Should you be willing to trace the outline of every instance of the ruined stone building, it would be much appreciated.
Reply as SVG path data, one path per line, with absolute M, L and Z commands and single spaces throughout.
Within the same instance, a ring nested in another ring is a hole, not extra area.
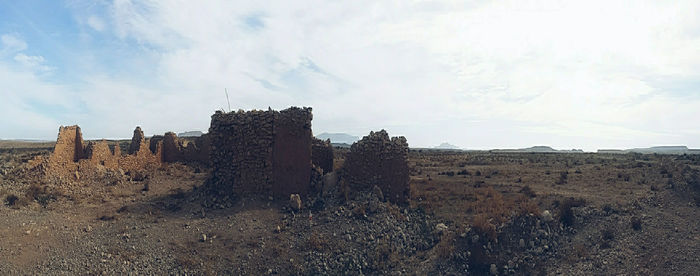
M 195 142 L 184 145 L 178 141 L 176 135 L 167 132 L 165 136 L 155 137 L 151 141 L 147 141 L 140 127 L 136 127 L 126 154 L 122 154 L 119 146 L 116 142 L 111 144 L 104 140 L 87 142 L 83 140 L 80 126 L 61 126 L 53 153 L 47 158 L 44 166 L 46 174 L 60 177 L 74 175 L 78 171 L 88 171 L 96 166 L 100 166 L 110 169 L 120 169 L 124 171 L 151 169 L 160 166 L 162 162 L 193 161 L 208 163 L 209 147 L 208 136 L 200 137 Z
M 356 191 L 366 191 L 372 189 L 375 185 L 379 187 L 387 200 L 396 203 L 406 203 L 410 197 L 408 157 L 408 145 L 406 140 L 403 136 L 390 138 L 386 131 L 382 130 L 377 132 L 372 132 L 367 136 L 363 137 L 360 141 L 353 143 L 346 157 L 344 165 L 345 172 L 344 176 L 350 189 Z
M 78 170 L 99 165 L 111 169 L 121 169 L 125 171 L 132 170 L 140 170 L 160 165 L 161 159 L 160 145 L 157 147 L 155 152 L 151 152 L 147 146 L 143 133 L 138 126 L 134 132 L 134 136 L 129 147 L 129 154 L 123 156 L 117 144 L 110 145 L 106 140 L 85 142 L 82 137 L 82 133 L 80 127 L 76 126 L 59 127 L 59 133 L 53 153 L 49 156 L 45 165 L 45 170 L 48 175 L 62 176 L 74 174 Z
M 211 143 L 210 161 L 213 169 L 211 183 L 217 192 L 230 195 L 251 194 L 268 194 L 283 198 L 287 197 L 291 194 L 308 194 L 311 189 L 312 161 L 312 138 L 311 123 L 312 117 L 311 108 L 292 107 L 278 112 L 271 110 L 263 111 L 255 110 L 246 112 L 242 111 L 226 113 L 218 111 L 213 115 L 209 132 Z
M 330 142 L 330 140 L 322 140 L 314 138 L 312 142 L 312 163 L 316 166 L 323 170 L 323 174 L 328 173 L 333 171 L 334 157 L 333 151 L 333 147 Z

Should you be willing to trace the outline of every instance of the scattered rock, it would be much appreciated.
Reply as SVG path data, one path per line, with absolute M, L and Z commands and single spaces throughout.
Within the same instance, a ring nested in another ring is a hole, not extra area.
M 302 208 L 302 202 L 300 197 L 299 194 L 291 194 L 290 197 L 290 206 L 292 209 L 293 210 L 297 212 Z
M 498 270 L 496 264 L 491 264 L 490 267 L 490 271 L 491 275 L 498 275 Z
M 553 219 L 553 217 L 550 211 L 548 210 L 544 210 L 541 215 L 542 218 L 544 222 L 551 222 Z
M 441 234 L 447 230 L 448 228 L 448 226 L 443 223 L 438 223 L 435 228 L 435 231 L 440 234 Z

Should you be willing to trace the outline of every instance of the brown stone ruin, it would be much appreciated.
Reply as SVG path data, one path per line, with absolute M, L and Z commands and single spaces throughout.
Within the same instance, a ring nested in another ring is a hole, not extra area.
M 46 172 L 52 174 L 67 175 L 69 172 L 77 170 L 78 166 L 76 162 L 84 157 L 84 144 L 80 127 L 76 126 L 69 126 L 65 127 L 61 126 L 59 129 L 59 134 L 54 149 L 54 151 L 47 160 Z
M 58 138 L 53 153 L 49 156 L 45 165 L 45 170 L 46 174 L 60 177 L 74 175 L 81 168 L 99 166 L 109 169 L 121 169 L 125 171 L 134 170 L 141 170 L 155 167 L 160 165 L 161 161 L 161 146 L 157 144 L 155 153 L 150 151 L 140 127 L 136 128 L 129 149 L 130 154 L 122 155 L 118 144 L 110 145 L 106 140 L 85 142 L 82 137 L 81 129 L 77 126 L 62 127 L 59 130 Z
M 255 194 L 268 194 L 283 198 L 293 194 L 307 195 L 311 191 L 312 169 L 311 154 L 312 156 L 311 108 L 292 107 L 278 112 L 270 109 L 266 111 L 255 110 L 246 112 L 242 111 L 226 113 L 218 111 L 213 115 L 209 131 L 211 142 L 210 160 L 213 170 L 210 184 L 217 193 L 228 195 Z
M 136 127 L 126 155 L 122 155 L 118 143 L 111 144 L 105 140 L 85 142 L 82 137 L 81 129 L 77 126 L 60 126 L 58 137 L 53 153 L 44 161 L 45 174 L 59 177 L 70 176 L 77 176 L 76 172 L 84 168 L 100 166 L 109 169 L 128 171 L 151 169 L 160 166 L 162 162 L 198 162 L 207 165 L 209 160 L 210 146 L 208 135 L 196 138 L 194 142 L 186 144 L 178 140 L 176 135 L 170 131 L 163 136 L 155 136 L 148 141 L 140 127 Z
M 333 171 L 333 162 L 334 160 L 333 147 L 330 142 L 330 140 L 321 140 L 313 137 L 312 146 L 312 163 L 316 166 L 323 170 L 323 174 L 328 173 Z
M 156 145 L 160 142 L 162 142 L 162 162 L 197 162 L 205 165 L 209 165 L 209 157 L 211 144 L 208 133 L 196 138 L 191 142 L 187 142 L 179 139 L 175 133 L 171 132 L 167 132 L 164 136 L 154 136 L 151 140 L 150 148 L 153 152 Z
M 353 143 L 346 157 L 344 165 L 344 178 L 349 188 L 354 191 L 367 191 L 373 188 L 375 185 L 380 188 L 386 199 L 395 203 L 407 203 L 410 197 L 408 158 L 408 145 L 406 140 L 403 136 L 390 138 L 386 131 L 382 130 L 377 132 L 372 132 L 367 136 L 363 137 L 360 141 Z
M 76 177 L 86 168 L 101 166 L 108 169 L 128 171 L 153 169 L 165 162 L 196 162 L 210 166 L 212 170 L 206 189 L 221 196 L 260 195 L 272 195 L 276 198 L 287 199 L 292 193 L 304 196 L 320 191 L 320 186 L 328 180 L 321 175 L 333 172 L 334 160 L 333 147 L 329 140 L 324 141 L 314 138 L 311 131 L 312 109 L 292 107 L 281 111 L 263 110 L 242 111 L 226 113 L 219 111 L 212 115 L 209 133 L 200 137 L 179 139 L 175 133 L 170 132 L 147 139 L 139 126 L 135 129 L 131 142 L 123 155 L 118 143 L 111 143 L 106 140 L 83 142 L 80 126 L 60 127 L 54 151 L 43 163 L 47 175 Z M 368 191 L 377 186 L 388 201 L 396 203 L 406 203 L 410 196 L 408 165 L 408 145 L 404 137 L 389 137 L 385 130 L 371 133 L 352 145 L 346 157 L 341 175 L 346 187 L 353 191 Z
M 137 127 L 134 131 L 133 137 L 129 147 L 128 154 L 123 156 L 118 156 L 118 168 L 126 171 L 131 170 L 141 170 L 153 168 L 160 166 L 162 159 L 162 145 L 160 142 L 156 147 L 156 151 L 152 152 L 149 148 L 144 135 L 140 127 Z

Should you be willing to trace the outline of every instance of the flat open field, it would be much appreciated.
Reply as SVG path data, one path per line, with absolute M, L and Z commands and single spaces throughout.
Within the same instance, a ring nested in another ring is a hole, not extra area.
M 290 275 L 346 274 L 351 275 L 529 274 L 594 275 L 627 274 L 696 275 L 700 264 L 700 156 L 568 154 L 516 154 L 476 152 L 411 151 L 409 157 L 411 173 L 411 203 L 407 206 L 398 206 L 382 201 L 382 196 L 375 193 L 344 195 L 331 188 L 318 197 L 302 199 L 305 207 L 297 213 L 291 210 L 287 199 L 263 198 L 246 198 L 214 203 L 199 187 L 207 180 L 209 169 L 200 165 L 166 164 L 157 170 L 143 172 L 101 171 L 100 177 L 88 180 L 80 177 L 60 181 L 42 178 L 30 169 L 30 159 L 50 153 L 51 144 L 0 145 L 0 248 L 0 270 L 5 274 L 136 274 L 215 275 L 219 274 Z M 343 153 L 340 149 L 335 164 L 342 164 Z

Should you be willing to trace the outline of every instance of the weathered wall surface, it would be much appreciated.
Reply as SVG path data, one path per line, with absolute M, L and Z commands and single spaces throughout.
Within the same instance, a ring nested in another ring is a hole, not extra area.
M 292 107 L 275 114 L 274 127 L 273 156 L 273 183 L 272 192 L 278 195 L 299 194 L 303 195 L 309 192 L 311 177 L 311 143 L 312 137 L 311 126 L 312 114 L 310 108 L 303 108 Z
M 375 185 L 379 187 L 387 199 L 396 203 L 406 203 L 410 197 L 410 193 L 408 163 L 408 145 L 405 137 L 394 137 L 390 139 L 386 131 L 382 130 L 380 131 L 371 133 L 352 145 L 344 163 L 346 180 L 349 186 L 352 190 L 369 190 Z
M 134 135 L 131 143 L 129 147 L 129 154 L 120 157 L 118 163 L 120 168 L 124 170 L 138 170 L 151 169 L 160 166 L 162 158 L 162 143 L 156 143 L 156 153 L 151 152 L 140 127 L 137 127 L 134 132 Z
M 312 163 L 316 166 L 322 169 L 324 174 L 329 173 L 333 171 L 334 163 L 334 155 L 333 148 L 329 140 L 324 141 L 313 137 L 312 146 Z
M 213 115 L 209 131 L 211 147 L 210 161 L 213 169 L 211 183 L 216 191 L 223 194 L 272 194 L 283 198 L 292 193 L 305 194 L 309 191 L 311 176 L 311 121 L 312 117 L 310 108 L 291 108 L 280 112 L 270 110 L 266 111 L 242 111 L 227 113 L 217 112 Z
M 80 127 L 76 125 L 72 126 L 60 127 L 53 154 L 48 158 L 47 173 L 56 174 L 67 174 L 71 171 L 77 169 L 77 165 L 76 162 L 84 157 L 84 144 Z
M 133 154 L 137 152 L 141 149 L 142 142 L 145 141 L 145 137 L 143 132 L 140 127 L 137 126 L 135 130 L 134 131 L 132 139 L 130 146 L 128 150 L 128 154 Z
M 164 136 L 162 135 L 153 135 L 149 140 L 149 148 L 151 151 L 151 152 L 155 154 L 157 151 L 158 144 L 162 143 Z
M 162 162 L 174 162 L 183 160 L 182 147 L 181 143 L 179 142 L 177 137 L 175 133 L 171 132 L 166 132 L 163 138 L 162 145 Z
M 162 162 L 195 162 L 204 165 L 209 165 L 209 158 L 211 150 L 211 140 L 208 134 L 203 135 L 192 140 L 187 138 L 180 140 L 174 132 L 168 132 L 163 135 L 155 135 L 149 139 L 149 148 L 151 152 L 155 154 L 157 151 L 157 146 L 162 144 Z
M 204 165 L 209 165 L 209 158 L 211 151 L 211 140 L 209 134 L 206 134 L 196 138 L 192 144 L 192 142 L 188 143 L 182 147 L 182 160 L 190 162 L 197 162 Z

